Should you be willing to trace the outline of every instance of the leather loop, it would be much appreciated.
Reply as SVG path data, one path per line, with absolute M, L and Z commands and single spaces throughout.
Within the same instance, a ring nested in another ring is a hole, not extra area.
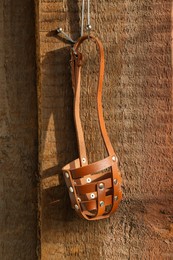
M 96 37 L 90 35 L 90 39 L 96 44 L 99 51 L 99 56 L 100 62 L 98 83 L 97 90 L 97 104 L 99 123 L 102 136 L 108 153 L 108 157 L 94 163 L 88 164 L 86 149 L 83 131 L 80 116 L 80 99 L 81 77 L 81 72 L 83 59 L 83 55 L 79 50 L 81 44 L 86 40 L 88 40 L 88 34 L 80 38 L 75 44 L 71 52 L 71 64 L 72 84 L 74 95 L 74 118 L 76 129 L 79 151 L 79 158 L 71 162 L 65 166 L 63 168 L 64 177 L 68 188 L 72 206 L 80 217 L 89 220 L 95 220 L 107 218 L 117 209 L 118 205 L 122 198 L 121 185 L 122 180 L 120 174 L 117 163 L 117 158 L 107 133 L 103 116 L 102 101 L 102 91 L 104 72 L 104 52 L 102 44 Z
M 104 51 L 102 43 L 96 37 L 92 36 L 90 36 L 90 39 L 97 45 L 99 52 L 100 65 L 99 70 L 99 77 L 97 89 L 97 102 L 98 114 L 100 123 L 100 127 L 102 135 L 107 151 L 109 155 L 113 155 L 114 153 L 114 151 L 107 133 L 103 116 L 102 101 L 102 91 L 104 72 Z M 73 49 L 74 53 L 77 53 L 78 55 L 78 50 L 81 44 L 86 40 L 88 40 L 88 35 L 84 35 L 86 36 L 81 37 L 74 46 Z M 75 106 L 75 112 L 74 110 L 76 124 L 80 124 L 78 114 L 79 107 L 77 106 Z M 82 131 L 80 128 L 76 127 L 77 134 L 79 142 L 78 140 L 78 144 L 80 148 L 80 143 L 82 143 L 83 142 L 82 137 L 80 141 L 81 131 Z M 78 84 L 80 81 L 80 75 L 77 76 Z M 74 100 L 77 102 L 77 99 Z

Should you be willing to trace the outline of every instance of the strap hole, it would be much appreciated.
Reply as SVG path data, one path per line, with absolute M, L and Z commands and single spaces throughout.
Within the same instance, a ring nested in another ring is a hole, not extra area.
M 95 194 L 93 193 L 92 192 L 90 196 L 92 200 L 93 199 L 95 198 Z
M 87 183 L 91 183 L 92 179 L 91 181 L 91 178 L 87 178 L 86 182 L 87 180 Z

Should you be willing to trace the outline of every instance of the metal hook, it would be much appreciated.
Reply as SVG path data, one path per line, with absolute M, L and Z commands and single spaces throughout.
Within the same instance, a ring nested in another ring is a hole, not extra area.
M 88 13 L 87 24 L 86 29 L 88 33 L 88 41 L 90 38 L 90 32 L 92 28 L 91 24 L 90 23 L 90 0 L 87 0 L 88 4 L 88 11 L 87 9 Z M 85 1 L 86 0 L 82 0 L 82 10 L 81 25 L 81 36 L 83 36 L 83 32 L 84 18 Z M 63 34 L 68 41 L 73 44 L 77 42 L 75 41 L 62 30 L 62 28 L 57 28 L 57 33 L 60 34 L 60 33 Z
M 88 8 L 87 13 L 88 11 L 87 20 L 87 24 L 86 29 L 88 33 L 88 40 L 90 36 L 90 32 L 92 28 L 92 27 L 90 23 L 90 0 L 87 0 L 87 10 Z M 83 32 L 84 18 L 85 1 L 86 0 L 83 0 L 82 3 L 82 8 L 81 23 L 81 36 L 83 36 Z
M 60 34 L 60 33 L 63 34 L 68 41 L 74 44 L 75 42 L 72 38 L 65 33 L 62 28 L 57 28 L 57 33 Z
M 88 41 L 90 38 L 90 34 L 92 27 L 89 23 L 86 28 L 88 32 Z

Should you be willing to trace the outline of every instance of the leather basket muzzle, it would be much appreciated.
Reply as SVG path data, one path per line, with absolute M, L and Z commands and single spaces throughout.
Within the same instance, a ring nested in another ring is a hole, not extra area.
M 72 84 L 74 95 L 74 115 L 79 151 L 79 158 L 64 166 L 62 170 L 64 175 L 65 181 L 68 189 L 72 207 L 80 217 L 89 220 L 96 220 L 106 218 L 116 211 L 118 205 L 122 198 L 121 186 L 122 180 L 118 167 L 118 160 L 110 141 L 106 129 L 103 116 L 102 103 L 102 90 L 104 71 L 104 51 L 101 42 L 93 36 L 90 36 L 90 39 L 95 42 L 99 50 L 100 58 L 100 64 L 99 77 L 97 91 L 97 103 L 99 122 L 102 137 L 108 153 L 108 157 L 96 162 L 89 164 L 88 163 L 84 138 L 81 122 L 79 114 L 80 106 L 81 71 L 82 63 L 82 55 L 78 50 L 79 46 L 89 37 L 87 36 L 82 36 L 74 46 L 71 53 L 71 62 Z

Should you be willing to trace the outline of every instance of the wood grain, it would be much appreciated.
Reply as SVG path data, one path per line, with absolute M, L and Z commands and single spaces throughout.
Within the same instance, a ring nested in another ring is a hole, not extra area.
M 92 1 L 91 10 L 91 21 L 93 28 L 93 33 L 101 39 L 104 45 L 106 60 L 106 66 L 103 101 L 105 121 L 112 143 L 119 156 L 124 185 L 124 197 L 117 213 L 109 219 L 90 223 L 79 219 L 70 208 L 68 193 L 62 178 L 61 167 L 78 156 L 73 118 L 73 100 L 69 62 L 69 44 L 56 35 L 55 28 L 60 27 L 75 39 L 80 35 L 80 13 L 81 1 L 57 1 L 41 0 L 37 6 L 37 45 L 39 76 L 38 93 L 39 101 L 40 157 L 40 175 L 42 180 L 40 209 L 41 233 L 41 260 L 76 259 L 118 259 L 122 260 L 129 259 L 173 259 L 173 135 L 172 126 L 173 112 L 172 108 L 171 33 L 172 27 L 171 23 L 172 1 L 152 0 Z M 85 55 L 82 84 L 81 113 L 89 160 L 94 161 L 103 157 L 105 153 L 98 126 L 96 106 L 96 87 L 98 67 L 98 59 L 94 45 L 89 42 L 82 47 Z
M 38 161 L 37 154 L 37 106 L 35 52 L 35 36 L 34 13 L 34 3 L 29 0 L 18 0 L 14 1 L 6 0 L 0 2 L 0 259 L 3 260 L 32 260 L 37 259 L 36 249 L 37 243 L 37 194 L 36 185 L 37 165 Z

